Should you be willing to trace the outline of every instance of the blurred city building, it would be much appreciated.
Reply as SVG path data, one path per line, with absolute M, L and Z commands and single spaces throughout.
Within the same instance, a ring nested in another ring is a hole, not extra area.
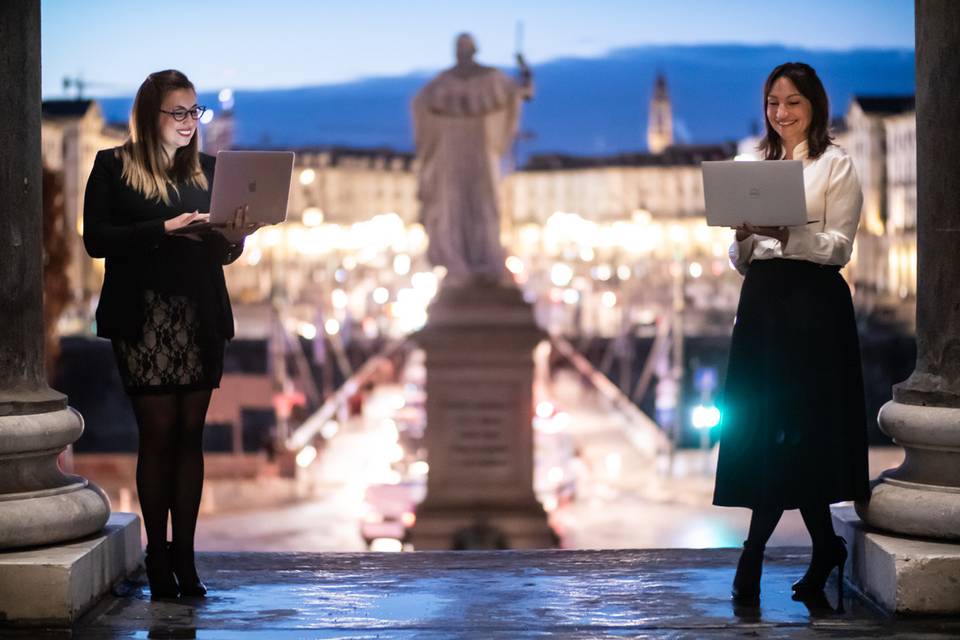
M 651 104 L 647 144 L 656 151 L 605 156 L 536 155 L 506 179 L 503 190 L 503 239 L 510 255 L 507 265 L 537 304 L 540 319 L 552 332 L 613 336 L 628 326 L 652 326 L 670 300 L 677 269 L 682 271 L 688 308 L 732 317 L 739 281 L 726 264 L 727 233 L 704 225 L 700 161 L 754 157 L 755 136 L 737 144 L 672 145 L 670 103 L 664 76 L 658 75 Z M 413 155 L 386 149 L 300 148 L 290 196 L 289 221 L 282 227 L 264 229 L 250 239 L 244 259 L 228 271 L 232 294 L 240 305 L 282 300 L 304 335 L 339 323 L 373 334 L 401 335 L 417 327 L 442 271 L 430 269 L 423 258 L 427 239 L 419 222 Z M 909 325 L 916 285 L 915 120 L 910 96 L 856 97 L 852 100 L 843 121 L 834 125 L 836 140 L 852 154 L 865 190 L 864 215 L 856 252 L 847 272 L 862 312 L 891 315 Z M 103 268 L 80 247 L 83 191 L 96 151 L 123 142 L 125 129 L 107 124 L 93 100 L 56 100 L 43 103 L 43 154 L 46 167 L 63 173 L 67 218 L 77 234 L 68 275 L 74 301 L 61 322 L 62 333 L 87 333 Z M 220 91 L 218 116 L 203 124 L 204 148 L 213 153 L 232 144 L 233 93 Z M 268 334 L 265 325 L 254 322 L 249 332 Z
M 916 168 L 914 96 L 863 96 L 857 95 L 851 101 L 845 115 L 846 130 L 837 140 L 852 157 L 862 184 L 864 203 L 854 265 L 856 275 L 854 279 L 856 302 L 861 311 L 885 315 L 911 325 L 916 291 Z
M 78 99 L 74 100 L 49 100 L 42 103 L 41 131 L 43 164 L 46 169 L 62 176 L 66 222 L 68 227 L 77 231 L 71 235 L 70 261 L 67 267 L 68 284 L 72 300 L 60 321 L 61 333 L 75 333 L 84 331 L 84 325 L 92 316 L 103 278 L 103 261 L 89 258 L 83 248 L 81 238 L 83 226 L 83 201 L 87 178 L 92 168 L 98 150 L 119 145 L 127 136 L 126 128 L 106 124 L 100 106 L 93 100 Z
M 757 135 L 735 142 L 710 145 L 673 145 L 665 78 L 657 76 L 648 128 L 651 151 L 602 156 L 536 155 L 506 177 L 501 192 L 506 266 L 535 308 L 539 324 L 553 334 L 570 336 L 599 369 L 618 381 L 622 391 L 666 424 L 685 392 L 708 399 L 712 391 L 691 387 L 693 378 L 715 379 L 724 357 L 718 346 L 728 335 L 735 314 L 741 278 L 728 264 L 729 230 L 705 225 L 700 163 L 705 160 L 756 159 Z M 314 409 L 380 345 L 420 329 L 445 272 L 426 261 L 427 237 L 420 220 L 414 155 L 387 149 L 333 147 L 298 149 L 286 224 L 262 229 L 248 239 L 243 257 L 225 271 L 237 315 L 237 338 L 264 355 L 253 360 L 237 354 L 211 407 L 211 415 L 234 435 L 222 446 L 239 452 L 242 441 L 270 440 L 257 434 L 272 429 L 274 440 L 283 437 L 286 419 Z M 915 121 L 911 97 L 857 97 L 832 128 L 837 142 L 851 153 L 864 186 L 865 200 L 862 226 L 852 261 L 845 270 L 862 317 L 890 322 L 907 335 L 912 329 L 916 287 L 916 198 Z M 45 101 L 42 131 L 44 164 L 62 175 L 72 241 L 69 277 L 73 301 L 59 322 L 60 335 L 89 335 L 103 266 L 86 255 L 81 242 L 83 189 L 97 150 L 122 143 L 125 130 L 106 124 L 94 100 Z M 234 94 L 223 90 L 214 117 L 201 123 L 204 147 L 209 153 L 232 146 Z M 275 413 L 280 424 L 269 424 L 267 413 Z

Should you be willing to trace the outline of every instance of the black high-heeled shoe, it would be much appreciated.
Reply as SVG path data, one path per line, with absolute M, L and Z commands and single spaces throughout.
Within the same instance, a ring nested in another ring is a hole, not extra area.
M 188 597 L 203 597 L 207 594 L 207 590 L 205 586 L 202 582 L 197 572 L 193 550 L 182 551 L 171 547 L 173 562 L 173 571 L 177 579 L 181 596 Z
M 158 548 L 148 545 L 144 562 L 151 595 L 151 599 L 169 599 L 176 598 L 181 594 L 173 571 L 170 553 L 166 545 Z
M 742 606 L 758 606 L 760 599 L 760 584 L 764 551 L 764 546 L 755 546 L 746 541 L 738 563 L 731 593 L 734 604 Z
M 810 565 L 804 576 L 797 582 L 792 585 L 795 599 L 799 600 L 812 598 L 823 592 L 828 578 L 834 568 L 838 568 L 838 605 L 842 606 L 844 579 L 844 568 L 848 555 L 845 545 L 845 539 L 837 535 L 829 546 L 819 548 L 814 546 Z

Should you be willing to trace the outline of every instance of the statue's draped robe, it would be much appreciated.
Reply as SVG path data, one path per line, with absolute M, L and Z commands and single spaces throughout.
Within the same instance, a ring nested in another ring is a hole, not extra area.
M 489 69 L 473 77 L 460 78 L 449 70 L 440 74 L 420 90 L 413 102 L 415 142 L 419 164 L 418 195 L 421 202 L 421 217 L 429 238 L 428 258 L 432 264 L 445 266 L 449 275 L 456 277 L 486 275 L 499 278 L 504 273 L 504 253 L 500 240 L 500 224 L 497 187 L 500 176 L 500 161 L 509 150 L 515 136 L 525 89 L 497 69 Z

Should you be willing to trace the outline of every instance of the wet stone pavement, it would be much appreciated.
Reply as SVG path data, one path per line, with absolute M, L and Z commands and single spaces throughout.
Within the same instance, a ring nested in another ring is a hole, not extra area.
M 211 592 L 205 600 L 151 601 L 144 584 L 129 582 L 96 606 L 70 630 L 0 630 L 0 637 L 105 639 L 112 638 L 284 639 L 323 638 L 477 639 L 576 638 L 955 638 L 960 637 L 960 619 L 890 618 L 847 589 L 843 613 L 836 611 L 836 582 L 830 578 L 825 606 L 810 608 L 790 599 L 790 584 L 802 574 L 809 558 L 806 548 L 771 548 L 767 553 L 760 609 L 733 610 L 728 593 L 738 552 L 732 549 L 704 550 L 530 551 L 299 554 L 295 553 L 203 553 L 199 567 Z

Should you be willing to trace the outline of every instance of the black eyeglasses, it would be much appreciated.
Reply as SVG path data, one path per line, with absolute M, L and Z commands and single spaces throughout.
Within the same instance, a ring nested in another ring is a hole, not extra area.
M 198 120 L 208 108 L 204 106 L 196 106 L 191 109 L 178 108 L 172 111 L 160 109 L 160 112 L 170 115 L 175 121 L 180 122 L 185 120 L 188 115 L 194 120 Z

